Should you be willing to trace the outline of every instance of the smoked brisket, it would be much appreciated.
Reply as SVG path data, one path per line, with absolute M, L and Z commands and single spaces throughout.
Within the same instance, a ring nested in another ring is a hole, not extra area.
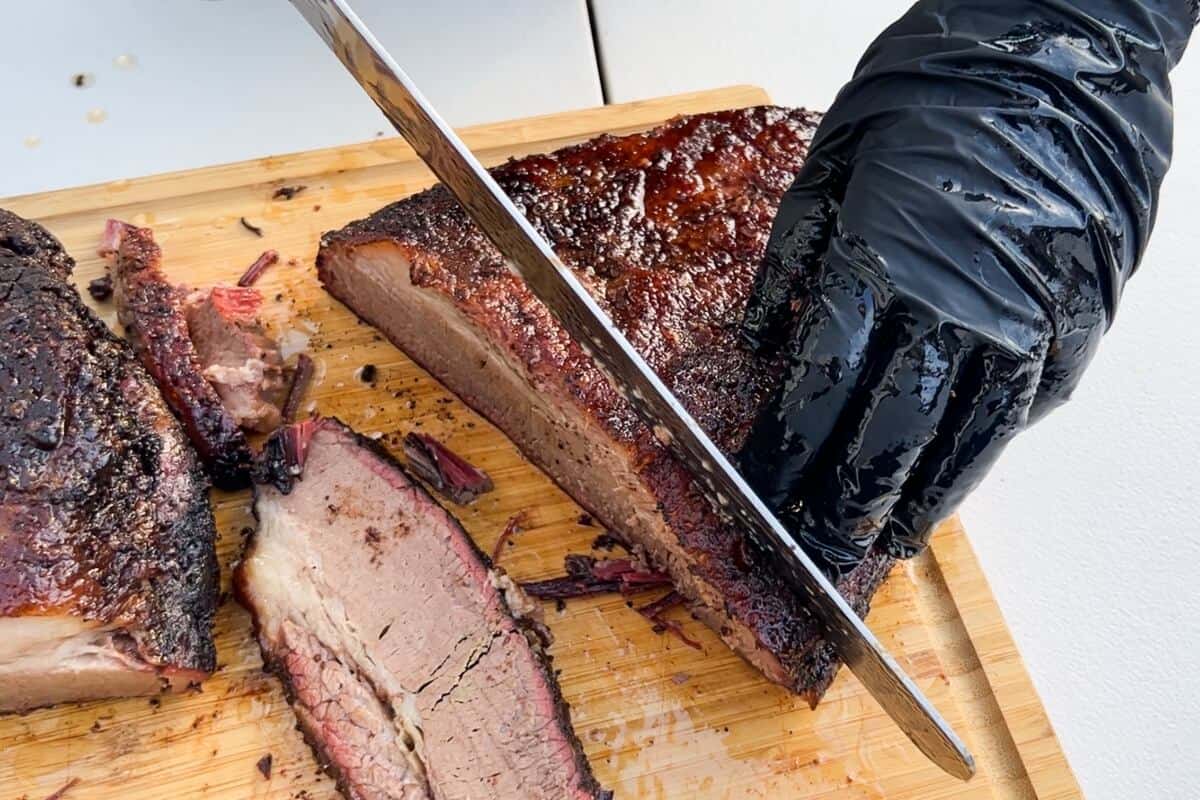
M 21 711 L 60 702 L 178 690 L 203 679 L 216 667 L 211 628 L 217 597 L 217 566 L 207 480 L 181 428 L 129 347 L 86 307 L 69 281 L 74 262 L 45 229 L 0 209 L 0 711 Z
M 817 701 L 836 673 L 837 660 L 800 598 L 790 592 L 771 558 L 717 518 L 688 473 L 654 438 L 586 355 L 528 289 L 445 189 L 437 186 L 324 236 L 318 259 L 319 276 L 327 289 L 496 425 L 575 499 L 656 568 L 667 572 L 692 607 L 725 641 L 772 680 Z M 782 371 L 779 364 L 751 352 L 740 339 L 738 326 L 778 203 L 801 165 L 819 117 L 808 111 L 763 107 L 683 117 L 642 135 L 605 136 L 551 153 L 517 159 L 493 170 L 493 176 L 719 446 L 735 455 Z M 857 612 L 863 615 L 892 562 L 878 550 L 837 584 Z
M 492 568 L 457 521 L 383 451 L 333 419 L 310 420 L 279 430 L 266 445 L 254 505 L 258 526 L 234 579 L 238 598 L 251 612 L 265 663 L 283 681 L 303 732 L 352 800 L 586 800 L 610 797 L 594 782 L 543 649 L 548 634 L 535 616 L 541 609 L 501 572 Z

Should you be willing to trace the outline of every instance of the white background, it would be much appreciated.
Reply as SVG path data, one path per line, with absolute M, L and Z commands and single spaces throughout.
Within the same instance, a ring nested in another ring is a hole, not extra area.
M 1194 310 L 1200 301 L 1200 230 L 1192 207 L 1200 192 L 1200 56 L 1192 52 L 1176 72 L 1177 158 L 1164 188 L 1157 232 L 1103 348 L 1072 403 L 1017 440 L 963 512 L 972 541 L 1087 796 L 1102 800 L 1193 799 L 1200 793 L 1200 588 L 1200 528 L 1194 514 L 1200 441 L 1200 340 Z M 283 0 L 110 0 L 103 2 L 6 3 L 6 37 L 0 52 L 0 196 L 369 139 L 387 126 Z M 592 8 L 607 96 L 614 102 L 734 83 L 762 84 L 779 102 L 824 108 L 850 73 L 867 43 L 908 5 L 902 0 L 727 0 L 595 0 Z M 601 80 L 584 0 L 444 0 L 438 3 L 357 0 L 362 14 L 451 121 L 463 124 L 590 106 L 601 102 Z M 77 90 L 69 81 L 74 72 L 93 73 L 95 85 Z M 113 58 L 133 54 L 138 66 L 119 70 Z M 91 108 L 107 112 L 103 124 L 85 121 Z

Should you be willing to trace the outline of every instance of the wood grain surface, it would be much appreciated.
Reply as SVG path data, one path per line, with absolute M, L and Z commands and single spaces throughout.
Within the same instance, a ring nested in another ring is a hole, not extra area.
M 938 531 L 926 555 L 898 567 L 875 601 L 868 623 L 971 746 L 981 764 L 978 776 L 963 785 L 924 760 L 845 669 L 816 711 L 760 677 L 682 610 L 674 612 L 703 651 L 652 631 L 644 619 L 615 597 L 572 601 L 562 613 L 547 605 L 545 617 L 557 640 L 552 650 L 577 731 L 601 781 L 621 798 L 1077 798 L 1082 796 L 960 525 L 952 519 Z M 78 262 L 76 281 L 82 286 L 103 271 L 95 252 L 106 217 L 154 227 L 172 279 L 197 286 L 233 282 L 266 247 L 279 250 L 283 260 L 260 280 L 270 318 L 293 346 L 304 346 L 317 361 L 319 381 L 309 396 L 316 410 L 339 417 L 395 450 L 404 433 L 419 429 L 443 438 L 494 477 L 497 490 L 456 513 L 484 551 L 490 551 L 509 517 L 524 512 L 527 521 L 499 562 L 520 581 L 557 575 L 567 552 L 587 552 L 600 531 L 581 522 L 579 509 L 497 431 L 321 290 L 312 267 L 319 235 L 432 183 L 430 174 L 401 140 L 388 137 L 370 143 L 0 201 L 0 205 L 42 222 L 62 239 Z M 232 600 L 224 600 L 216 622 L 220 669 L 199 693 L 74 705 L 0 719 L 0 800 L 43 800 L 66 786 L 61 800 L 330 798 L 338 796 L 298 734 L 277 682 L 263 673 L 246 615 Z M 463 138 L 488 164 L 595 136 L 646 128 L 671 116 L 767 102 L 760 88 L 737 87 L 467 129 Z M 220 535 L 223 588 L 251 525 L 246 492 L 212 496 Z M 378 368 L 375 386 L 356 380 L 355 371 L 369 362 Z M 271 198 L 282 185 L 306 187 L 289 201 Z M 269 779 L 255 765 L 268 753 L 273 757 Z M 260 239 L 239 224 L 242 217 L 264 230 Z M 99 303 L 98 312 L 115 325 L 113 307 Z

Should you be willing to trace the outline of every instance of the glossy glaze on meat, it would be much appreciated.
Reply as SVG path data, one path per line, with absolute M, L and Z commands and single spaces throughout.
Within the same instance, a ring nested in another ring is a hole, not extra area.
M 184 292 L 167 280 L 161 269 L 162 251 L 153 239 L 153 231 L 110 219 L 106 228 L 102 251 L 113 256 L 114 295 L 120 321 L 125 327 L 127 337 L 144 366 L 154 379 L 168 404 L 179 419 L 215 483 L 223 488 L 234 489 L 243 487 L 249 483 L 250 450 L 245 436 L 234 417 L 224 406 L 219 395 L 203 374 L 204 366 L 189 333 L 184 304 Z
M 184 434 L 126 343 L 114 336 L 84 304 L 68 280 L 74 263 L 53 237 L 37 225 L 0 210 L 0 710 L 18 710 L 70 700 L 154 692 L 199 681 L 216 667 L 211 627 L 218 592 L 214 526 L 207 495 L 208 483 Z
M 318 261 L 319 274 L 328 289 L 499 426 L 577 500 L 671 576 L 700 616 L 768 677 L 816 701 L 832 679 L 837 665 L 816 624 L 785 586 L 768 557 L 717 519 L 685 469 L 661 447 L 587 357 L 518 278 L 445 190 L 438 187 L 389 206 L 324 238 Z M 493 171 L 495 178 L 724 451 L 735 454 L 779 373 L 779 365 L 750 353 L 739 338 L 738 323 L 766 242 L 775 209 L 801 163 L 819 117 L 809 111 L 764 107 L 681 118 L 643 135 L 600 137 L 584 144 L 509 162 Z M 861 614 L 892 563 L 882 552 L 874 552 L 838 586 Z

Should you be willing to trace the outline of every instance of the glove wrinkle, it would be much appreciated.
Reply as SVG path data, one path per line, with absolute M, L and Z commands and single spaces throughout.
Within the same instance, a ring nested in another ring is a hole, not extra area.
M 746 477 L 832 575 L 851 569 L 882 534 L 892 552 L 909 555 L 921 550 L 934 524 L 949 514 L 986 473 L 1012 436 L 1070 397 L 1116 312 L 1125 284 L 1137 268 L 1153 227 L 1160 187 L 1173 151 L 1170 71 L 1182 55 L 1200 11 L 1193 0 L 921 0 L 872 44 L 816 132 L 807 162 L 781 205 L 745 316 L 744 336 L 757 350 L 787 349 L 786 376 L 749 436 L 741 457 Z

